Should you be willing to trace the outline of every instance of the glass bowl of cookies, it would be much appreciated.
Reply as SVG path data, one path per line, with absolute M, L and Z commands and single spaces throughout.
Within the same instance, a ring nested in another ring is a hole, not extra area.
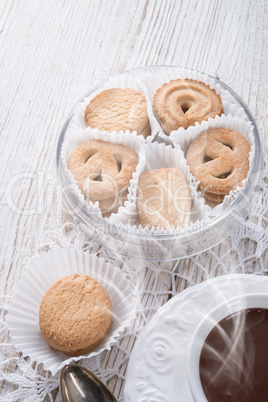
M 259 132 L 251 112 L 240 98 L 229 88 L 217 79 L 203 73 L 178 67 L 156 66 L 133 70 L 119 74 L 94 87 L 77 103 L 63 128 L 58 142 L 57 155 L 58 174 L 64 195 L 72 211 L 79 219 L 81 228 L 102 245 L 121 255 L 148 260 L 168 260 L 182 258 L 202 252 L 221 242 L 250 216 L 253 197 L 258 188 L 262 175 L 262 156 Z

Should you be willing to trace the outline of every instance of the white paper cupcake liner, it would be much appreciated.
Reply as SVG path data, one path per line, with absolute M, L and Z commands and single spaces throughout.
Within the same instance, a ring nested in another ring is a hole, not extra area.
M 220 95 L 222 102 L 224 113 L 226 115 L 230 114 L 243 119 L 247 118 L 245 111 L 237 105 L 233 96 L 218 83 L 216 82 L 214 78 L 206 74 L 195 71 L 182 68 L 164 68 L 154 73 L 148 73 L 143 75 L 137 81 L 139 88 L 145 88 L 144 91 L 148 104 L 153 104 L 153 97 L 158 88 L 171 80 L 180 78 L 183 79 L 188 78 L 203 82 L 212 88 L 215 89 L 216 93 Z M 166 140 L 170 137 L 166 135 L 162 129 L 156 117 L 151 115 L 152 106 L 149 107 L 150 113 L 151 125 L 155 131 L 159 130 L 159 136 Z
M 136 298 L 134 288 L 119 268 L 108 263 L 94 254 L 90 254 L 73 248 L 65 248 L 63 249 L 55 249 L 32 259 L 29 266 L 16 287 L 7 319 L 7 323 L 12 340 L 16 348 L 25 357 L 29 356 L 32 362 L 42 363 L 45 370 L 50 370 L 53 375 L 65 365 L 73 361 L 77 361 L 84 358 L 93 357 L 105 350 L 110 350 L 122 332 L 130 326 L 136 315 Z M 76 273 L 87 275 L 96 279 L 105 289 L 109 295 L 112 303 L 113 321 L 111 329 L 106 339 L 90 353 L 76 357 L 69 357 L 63 353 L 51 350 L 41 335 L 39 324 L 39 309 L 43 297 L 52 284 L 62 277 Z
M 124 206 L 128 205 L 136 194 L 136 184 L 145 162 L 145 154 L 143 146 L 143 140 L 142 136 L 138 136 L 135 132 L 126 131 L 108 133 L 87 127 L 86 129 L 74 130 L 76 129 L 69 130 L 69 133 L 62 146 L 61 153 L 61 157 L 66 175 L 69 183 L 68 188 L 72 190 L 77 196 L 79 201 L 78 204 L 79 208 L 83 208 L 102 219 L 102 214 L 99 206 L 99 202 L 92 203 L 91 201 L 87 202 L 71 172 L 67 167 L 68 160 L 73 150 L 80 144 L 91 139 L 101 140 L 112 143 L 116 143 L 126 145 L 136 153 L 138 160 L 138 164 L 130 182 L 128 189 L 127 199 L 124 204 Z M 108 218 L 108 222 L 113 222 L 114 213 Z
M 112 88 L 121 88 L 123 89 L 130 88 L 138 91 L 144 95 L 144 90 L 137 85 L 137 80 L 135 76 L 128 74 L 121 73 L 111 77 L 106 81 L 104 82 L 102 86 L 88 96 L 84 97 L 78 104 L 75 109 L 74 113 L 68 128 L 66 135 L 67 137 L 69 134 L 69 130 L 78 130 L 82 128 L 86 128 L 84 117 L 85 110 L 90 101 L 97 95 L 103 91 Z M 147 103 L 147 111 L 150 122 L 151 110 L 151 105 Z M 150 142 L 156 134 L 155 131 L 151 130 L 151 134 L 147 138 Z M 139 135 L 141 137 L 145 140 L 143 136 Z
M 245 186 L 252 169 L 255 151 L 255 144 L 252 124 L 248 121 L 229 115 L 227 116 L 223 115 L 221 117 L 216 115 L 216 118 L 205 121 L 192 127 L 189 127 L 187 131 L 182 128 L 176 131 L 171 132 L 170 138 L 175 146 L 180 148 L 186 159 L 187 152 L 191 144 L 200 133 L 210 128 L 222 127 L 224 128 L 231 129 L 240 133 L 245 137 L 249 144 L 251 149 L 249 156 L 249 171 L 246 179 L 242 180 L 242 186 L 234 190 L 224 197 L 224 201 L 220 204 L 213 208 L 209 207 L 206 210 L 210 216 L 217 216 L 225 210 L 236 197 L 241 190 Z
M 125 209 L 119 209 L 115 222 L 117 224 L 119 229 L 123 229 L 132 234 L 168 234 L 177 233 L 198 227 L 206 216 L 205 210 L 207 209 L 205 202 L 200 193 L 197 193 L 197 184 L 194 178 L 191 174 L 183 154 L 181 150 L 177 148 L 173 148 L 169 145 L 161 144 L 156 142 L 144 144 L 146 160 L 144 167 L 141 173 L 151 170 L 171 167 L 178 167 L 184 175 L 188 183 L 190 190 L 192 201 L 192 205 L 189 225 L 185 224 L 179 227 L 173 227 L 166 229 L 157 227 L 149 229 L 148 227 L 142 227 L 138 222 L 138 215 L 137 202 L 129 204 Z

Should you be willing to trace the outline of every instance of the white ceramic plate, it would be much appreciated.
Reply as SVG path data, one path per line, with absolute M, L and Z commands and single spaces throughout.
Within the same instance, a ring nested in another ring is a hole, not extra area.
M 129 361 L 125 385 L 124 402 L 194 402 L 187 380 L 186 364 L 188 348 L 192 334 L 203 317 L 213 308 L 227 299 L 247 293 L 268 293 L 268 277 L 261 277 L 253 275 L 235 274 L 214 278 L 187 289 L 173 298 L 159 310 L 137 340 Z

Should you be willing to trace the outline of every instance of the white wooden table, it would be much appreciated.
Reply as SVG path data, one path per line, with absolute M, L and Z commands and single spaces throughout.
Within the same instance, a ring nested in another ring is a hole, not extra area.
M 93 0 L 89 1 L 59 0 L 0 0 L 0 129 L 1 215 L 0 232 L 1 262 L 0 295 L 12 295 L 13 288 L 19 279 L 29 258 L 34 255 L 47 230 L 60 228 L 71 216 L 61 206 L 60 192 L 56 179 L 56 146 L 61 128 L 75 102 L 92 86 L 111 75 L 125 70 L 148 65 L 176 65 L 196 69 L 217 77 L 233 89 L 247 104 L 255 117 L 266 153 L 268 144 L 268 76 L 267 71 L 268 49 L 268 0 L 186 0 Z M 10 391 L 7 386 L 3 390 L 6 394 Z

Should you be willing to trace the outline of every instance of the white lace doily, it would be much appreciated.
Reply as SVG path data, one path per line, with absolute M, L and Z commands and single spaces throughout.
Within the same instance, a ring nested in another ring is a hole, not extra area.
M 268 243 L 267 223 L 268 219 L 268 170 L 266 167 L 260 189 L 254 199 L 251 215 L 246 224 L 239 227 L 233 235 L 219 245 L 199 255 L 175 262 L 149 262 L 124 258 L 113 254 L 105 248 L 99 246 L 94 240 L 87 237 L 85 233 L 79 230 L 79 224 L 73 223 L 66 223 L 58 233 L 52 231 L 47 233 L 45 243 L 40 246 L 39 253 L 58 247 L 72 247 L 90 252 L 94 251 L 108 261 L 117 263 L 135 285 L 139 295 L 139 307 L 137 317 L 131 330 L 127 330 L 119 339 L 118 345 L 94 358 L 81 360 L 82 365 L 92 371 L 106 383 L 115 395 L 119 402 L 123 400 L 124 381 L 129 357 L 137 337 L 143 328 L 161 306 L 171 297 L 186 288 L 209 278 L 229 273 L 251 273 L 261 275 L 266 275 L 268 271 L 267 265 L 268 255 L 267 251 Z M 24 359 L 16 351 L 11 342 L 6 324 L 6 318 L 11 298 L 10 294 L 0 298 L 0 382 L 1 386 L 0 401 L 17 401 L 32 402 L 61 400 L 59 389 L 59 373 L 54 377 L 40 366 L 31 363 L 29 359 Z M 5 391 L 11 389 L 9 393 Z

